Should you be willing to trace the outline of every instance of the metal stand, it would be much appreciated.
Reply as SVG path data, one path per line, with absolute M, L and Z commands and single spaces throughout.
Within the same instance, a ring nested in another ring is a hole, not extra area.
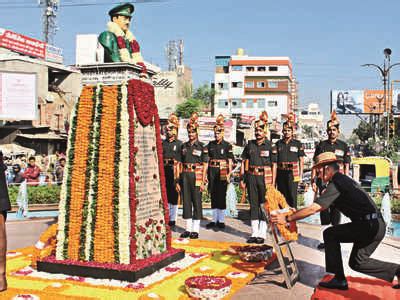
M 269 220 L 268 214 L 265 211 L 264 206 L 260 206 L 261 210 L 263 216 L 268 224 L 269 224 L 267 233 L 271 237 L 272 245 L 277 256 L 278 262 L 285 281 L 286 286 L 289 290 L 292 288 L 299 278 L 299 270 L 293 255 L 290 245 L 290 241 L 282 240 L 280 243 L 279 239 L 278 230 L 275 224 L 272 224 Z M 282 252 L 282 247 L 285 247 L 287 251 L 283 251 Z M 286 256 L 282 253 L 286 252 Z

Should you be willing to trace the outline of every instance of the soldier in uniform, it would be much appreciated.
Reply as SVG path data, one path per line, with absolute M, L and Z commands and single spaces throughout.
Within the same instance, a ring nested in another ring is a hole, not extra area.
M 195 112 L 191 117 L 187 126 L 189 141 L 182 144 L 181 151 L 181 158 L 182 170 L 181 179 L 182 187 L 178 182 L 177 186 L 177 190 L 182 192 L 183 206 L 183 217 L 186 221 L 186 230 L 179 236 L 182 238 L 190 237 L 192 239 L 196 239 L 199 237 L 200 221 L 202 218 L 202 193 L 206 187 L 207 175 L 208 157 L 207 148 L 198 139 L 198 134 L 199 126 L 197 121 L 198 116 Z
M 331 115 L 331 119 L 327 123 L 327 129 L 328 139 L 320 142 L 317 146 L 315 150 L 314 157 L 314 163 L 317 156 L 325 152 L 331 152 L 335 153 L 336 157 L 342 161 L 339 164 L 340 167 L 339 172 L 349 176 L 350 161 L 351 162 L 349 147 L 345 142 L 338 139 L 340 132 L 339 126 L 340 124 L 335 111 L 333 111 Z M 328 224 L 336 225 L 340 223 L 340 214 L 332 205 L 329 209 L 325 210 L 320 213 L 321 225 L 330 225 Z M 320 194 L 324 190 L 325 186 L 321 179 L 317 178 L 315 168 L 312 171 L 313 189 L 316 194 L 319 190 Z M 324 245 L 325 244 L 321 243 L 318 245 L 318 249 L 324 249 Z
M 226 205 L 226 197 L 227 187 L 232 169 L 232 162 L 234 158 L 233 154 L 232 145 L 224 140 L 224 117 L 220 115 L 216 118 L 216 122 L 214 129 L 215 140 L 210 142 L 207 146 L 209 158 L 208 169 L 208 186 L 211 199 L 211 206 L 213 213 L 213 221 L 206 225 L 206 228 L 210 229 L 216 227 L 223 229 L 225 226 L 224 220 Z
M 272 222 L 281 224 L 302 219 L 315 213 L 324 210 L 333 205 L 351 220 L 349 223 L 331 226 L 323 232 L 324 241 L 326 245 L 325 253 L 326 271 L 335 275 L 329 282 L 320 282 L 319 286 L 331 289 L 347 290 L 348 286 L 343 267 L 340 243 L 354 243 L 349 260 L 349 266 L 354 270 L 392 283 L 395 276 L 400 280 L 400 265 L 398 264 L 381 261 L 370 257 L 379 245 L 385 236 L 386 230 L 386 225 L 378 208 L 373 200 L 353 179 L 339 172 L 341 160 L 332 152 L 323 152 L 316 157 L 314 168 L 320 179 L 328 183 L 325 191 L 313 204 L 298 211 L 291 215 L 278 214 L 270 216 Z M 400 288 L 396 284 L 393 288 Z
M 178 208 L 178 202 L 179 194 L 176 189 L 176 185 L 178 182 L 179 176 L 178 163 L 181 159 L 180 160 L 182 142 L 177 139 L 179 124 L 178 118 L 175 114 L 171 114 L 168 120 L 168 123 L 166 127 L 166 138 L 163 142 L 163 151 L 164 167 L 166 183 L 167 195 L 170 215 L 169 218 L 169 226 L 174 227 L 176 223 Z
M 278 190 L 284 195 L 289 206 L 297 209 L 297 192 L 298 182 L 301 181 L 304 165 L 304 158 L 305 154 L 301 142 L 293 138 L 294 128 L 295 130 L 294 116 L 291 112 L 288 117 L 288 119 L 283 125 L 283 139 L 279 140 L 273 147 L 273 152 L 277 157 L 277 176 L 276 178 Z
M 250 238 L 246 242 L 251 243 L 263 244 L 266 237 L 267 225 L 262 215 L 260 207 L 265 201 L 266 191 L 267 185 L 275 185 L 276 169 L 276 158 L 272 151 L 272 143 L 267 139 L 268 129 L 268 114 L 264 111 L 260 116 L 259 120 L 255 121 L 255 140 L 251 140 L 245 147 L 242 154 L 241 179 L 241 186 L 243 190 L 247 187 L 248 198 L 250 205 L 250 213 L 252 233 Z

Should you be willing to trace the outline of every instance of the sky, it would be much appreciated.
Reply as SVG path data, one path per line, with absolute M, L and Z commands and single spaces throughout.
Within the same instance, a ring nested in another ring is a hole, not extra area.
M 330 90 L 335 89 L 382 89 L 382 81 L 377 69 L 361 67 L 362 64 L 371 63 L 382 65 L 384 60 L 383 48 L 392 48 L 391 63 L 400 62 L 400 1 L 396 0 L 379 1 L 375 0 L 338 0 L 332 1 L 302 0 L 271 1 L 265 0 L 230 1 L 226 0 L 165 0 L 167 1 L 135 4 L 135 10 L 131 29 L 141 45 L 142 55 L 146 60 L 166 68 L 167 64 L 164 49 L 169 40 L 183 39 L 185 46 L 184 62 L 193 69 L 194 86 L 213 81 L 214 73 L 214 56 L 219 55 L 233 55 L 237 48 L 244 48 L 246 53 L 251 56 L 288 56 L 292 60 L 293 72 L 299 83 L 299 98 L 300 108 L 311 102 L 319 103 L 327 121 L 330 110 Z M 63 48 L 66 64 L 75 64 L 75 34 L 100 33 L 105 30 L 109 19 L 107 13 L 117 2 L 110 0 L 93 1 L 89 0 L 60 0 L 62 4 L 82 4 L 93 3 L 105 5 L 85 6 L 60 6 L 58 13 L 58 29 L 54 45 Z M 0 0 L 0 26 L 22 34 L 41 39 L 42 35 L 42 11 L 37 5 L 38 0 L 18 0 L 10 1 Z M 347 136 L 358 123 L 360 118 L 340 116 L 343 130 Z M 400 79 L 400 66 L 392 68 L 391 79 Z

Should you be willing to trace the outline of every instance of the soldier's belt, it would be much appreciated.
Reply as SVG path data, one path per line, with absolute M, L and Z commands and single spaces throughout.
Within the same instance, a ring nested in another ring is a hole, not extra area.
M 209 161 L 209 166 L 212 167 L 220 167 L 221 164 L 226 162 L 226 160 L 222 159 L 213 159 Z
M 264 167 L 250 166 L 248 172 L 248 174 L 260 176 L 261 174 L 263 177 L 264 173 Z
M 174 164 L 174 159 L 164 159 L 164 166 L 173 166 Z
M 281 170 L 293 170 L 295 166 L 295 164 L 298 164 L 296 163 L 292 163 L 289 162 L 285 163 L 278 163 L 278 169 Z
M 191 163 L 183 163 L 183 171 L 186 172 L 195 172 L 196 168 L 196 166 L 200 165 L 201 164 Z

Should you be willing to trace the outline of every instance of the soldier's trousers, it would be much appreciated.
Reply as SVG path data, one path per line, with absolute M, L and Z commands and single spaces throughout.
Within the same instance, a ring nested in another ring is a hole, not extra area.
M 173 166 L 166 166 L 164 167 L 165 175 L 166 187 L 168 202 L 169 203 L 173 205 L 177 205 L 178 203 L 178 193 L 176 190 L 175 182 L 174 181 L 174 177 Z
M 263 216 L 261 212 L 260 205 L 264 203 L 265 201 L 266 189 L 264 181 L 264 175 L 253 175 L 247 174 L 246 183 L 248 195 L 250 206 L 250 216 L 251 220 L 264 220 Z
M 211 208 L 214 209 L 226 209 L 226 197 L 227 185 L 227 181 L 221 181 L 220 178 L 220 172 L 219 167 L 209 167 L 208 172 L 208 176 L 209 184 L 208 182 L 209 191 L 211 198 Z
M 183 203 L 183 219 L 187 219 L 200 220 L 202 219 L 202 194 L 200 191 L 200 187 L 195 186 L 195 172 L 182 172 L 182 185 L 181 187 Z
M 278 168 L 277 173 L 277 187 L 280 192 L 284 195 L 289 206 L 297 209 L 297 194 L 298 182 L 294 182 L 293 173 L 292 171 L 288 170 L 279 170 Z
M 386 231 L 386 226 L 382 218 L 374 220 L 352 222 L 344 224 L 332 226 L 326 229 L 323 233 L 325 248 L 326 271 L 341 277 L 344 277 L 343 263 L 342 258 L 340 243 L 354 243 L 349 260 L 349 265 L 353 270 L 378 278 L 391 282 L 393 281 L 396 272 L 400 270 L 400 265 L 374 259 L 370 257 L 383 239 Z

